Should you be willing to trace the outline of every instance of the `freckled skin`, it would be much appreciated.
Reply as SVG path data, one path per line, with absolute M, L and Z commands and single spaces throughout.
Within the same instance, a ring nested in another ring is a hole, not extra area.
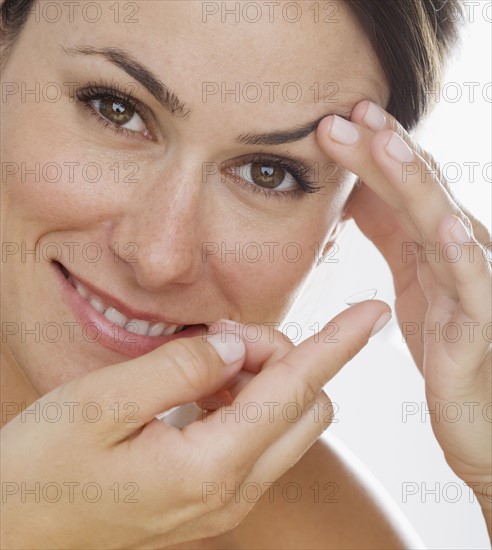
M 2 266 L 2 321 L 28 327 L 78 322 L 67 305 L 60 300 L 51 262 L 62 249 L 64 265 L 72 272 L 140 310 L 157 311 L 190 324 L 229 318 L 246 323 L 281 322 L 314 264 L 313 245 L 323 248 L 340 228 L 343 209 L 356 178 L 342 168 L 335 172 L 311 135 L 298 142 L 271 147 L 237 144 L 237 135 L 295 128 L 331 112 L 348 115 L 356 102 L 366 97 L 385 107 L 389 93 L 373 52 L 352 14 L 339 2 L 336 24 L 324 25 L 306 11 L 296 25 L 277 17 L 272 25 L 265 16 L 257 23 L 228 24 L 213 16 L 204 21 L 200 2 L 138 2 L 137 23 L 114 22 L 114 13 L 106 10 L 96 24 L 76 16 L 72 23 L 28 20 L 2 72 L 2 82 L 26 82 L 26 89 L 58 82 L 63 93 L 58 102 L 14 93 L 3 111 L 1 134 L 3 163 L 30 168 L 40 163 L 40 181 L 20 170 L 2 181 L 1 222 L 4 242 L 19 243 L 39 255 L 14 253 Z M 295 543 L 315 547 L 405 547 L 405 543 L 378 502 L 367 497 L 363 478 L 357 478 L 339 453 L 318 443 L 283 479 L 308 482 L 309 472 L 337 480 L 347 496 L 331 515 L 303 500 L 294 507 L 262 501 L 240 526 L 228 534 L 194 543 L 198 547 L 272 547 Z M 2 400 L 31 403 L 39 396 L 85 372 L 123 361 L 125 357 L 64 330 L 56 344 L 19 333 L 8 338 L 2 349 Z M 215 165 L 258 152 L 281 156 L 286 153 L 316 168 L 319 193 L 267 197 L 219 172 L 203 178 L 204 163 Z M 155 139 L 146 139 L 142 132 L 131 137 L 104 127 L 72 94 L 77 85 L 113 82 L 131 85 L 135 98 L 154 114 L 146 127 Z M 123 71 L 100 56 L 68 55 L 65 50 L 79 46 L 122 48 L 152 70 L 191 110 L 186 118 L 172 118 L 149 92 Z M 264 93 L 255 103 L 219 94 L 203 96 L 203 84 L 211 82 L 230 90 L 236 84 L 258 83 Z M 260 244 L 260 261 L 248 261 L 242 253 L 248 243 Z M 295 102 L 283 94 L 285 84 L 294 82 L 303 93 Z M 302 252 L 298 261 L 287 261 L 282 253 L 291 242 Z M 96 262 L 83 253 L 86 244 L 97 243 L 102 254 Z M 355 534 L 349 519 L 355 508 L 362 530 Z M 219 251 L 202 258 L 204 243 L 216 243 Z M 135 262 L 129 259 L 124 247 L 130 242 L 136 245 Z M 265 83 L 280 82 L 271 102 Z M 82 169 L 92 163 L 100 170 L 100 178 Z M 54 178 L 49 165 L 61 167 L 61 178 Z M 78 243 L 71 258 L 66 243 Z M 239 261 L 229 252 L 239 247 Z
M 305 16 L 294 26 L 280 18 L 270 25 L 267 18 L 254 24 L 227 25 L 215 16 L 203 22 L 200 5 L 189 2 L 139 3 L 138 24 L 113 23 L 114 14 L 105 12 L 98 23 L 89 24 L 81 15 L 70 24 L 29 21 L 3 71 L 4 82 L 25 82 L 27 90 L 40 82 L 41 96 L 10 96 L 2 127 L 3 159 L 18 166 L 40 164 L 40 182 L 20 169 L 2 185 L 2 230 L 6 242 L 24 242 L 26 250 L 38 249 L 39 262 L 31 255 L 12 254 L 3 271 L 3 319 L 28 326 L 77 320 L 58 299 L 49 264 L 61 248 L 67 269 L 133 306 L 196 323 L 227 317 L 244 322 L 281 321 L 314 263 L 313 245 L 322 246 L 334 232 L 355 177 L 341 169 L 336 171 L 316 145 L 313 133 L 299 142 L 271 147 L 238 144 L 233 140 L 241 134 L 294 128 L 334 111 L 348 114 L 352 105 L 366 96 L 384 105 L 388 93 L 368 44 L 348 12 L 341 6 L 338 23 L 327 28 Z M 70 343 L 67 329 L 57 345 L 9 337 L 8 346 L 40 395 L 76 375 L 122 359 L 116 354 L 79 338 Z M 204 163 L 218 164 L 258 152 L 299 157 L 316 173 L 321 192 L 290 197 L 266 197 L 220 173 L 203 176 Z M 147 141 L 138 131 L 132 136 L 117 134 L 105 127 L 73 96 L 77 85 L 113 81 L 126 85 L 155 117 L 146 126 L 156 139 Z M 190 108 L 187 118 L 172 118 L 136 80 L 100 56 L 67 55 L 66 51 L 79 46 L 125 49 L 152 70 Z M 218 94 L 202 97 L 203 82 L 213 82 L 228 89 L 231 83 L 258 83 L 264 92 L 257 103 Z M 58 101 L 48 101 L 56 89 L 45 86 L 54 81 L 64 93 Z M 294 87 L 284 92 L 286 84 L 295 82 L 301 91 L 299 100 L 291 102 Z M 260 244 L 260 261 L 248 261 L 253 251 L 247 243 Z M 202 259 L 204 243 L 216 243 L 215 252 Z M 98 243 L 101 257 L 92 262 L 96 249 L 87 249 L 88 243 Z M 271 93 L 264 82 L 281 83 Z M 228 253 L 239 246 L 239 258 Z M 330 102 L 321 101 L 326 87 Z M 51 162 L 62 172 L 49 171 Z M 70 250 L 66 242 L 81 243 Z M 315 98 L 314 83 L 322 92 Z

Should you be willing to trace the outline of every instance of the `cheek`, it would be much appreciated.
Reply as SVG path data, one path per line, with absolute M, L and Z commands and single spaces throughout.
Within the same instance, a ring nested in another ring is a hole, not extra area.
M 29 227 L 39 234 L 66 227 L 80 228 L 100 219 L 108 209 L 115 209 L 115 182 L 116 172 L 114 166 L 119 165 L 112 160 L 99 159 L 96 152 L 88 148 L 76 147 L 77 139 L 73 132 L 52 131 L 49 140 L 45 139 L 46 129 L 50 127 L 49 120 L 57 114 L 53 106 L 36 115 L 33 106 L 27 105 L 22 108 L 14 108 L 8 116 L 2 133 L 9 138 L 4 140 L 2 171 L 2 208 L 12 214 L 10 218 L 25 230 Z M 29 120 L 36 120 L 36 126 L 29 125 Z M 29 132 L 23 132 L 21 128 L 30 128 Z M 120 195 L 124 188 L 120 187 Z
M 207 244 L 204 249 L 203 259 L 214 272 L 214 278 L 219 281 L 229 303 L 236 307 L 236 314 L 242 322 L 280 322 L 292 305 L 304 281 L 316 263 L 330 234 L 340 217 L 351 188 L 347 181 L 347 185 L 338 186 L 335 191 L 320 197 L 311 196 L 306 198 L 306 202 L 301 202 L 288 216 L 254 224 L 226 222 L 216 228 L 215 234 L 223 237 Z M 234 226 L 234 232 L 226 232 L 225 228 Z

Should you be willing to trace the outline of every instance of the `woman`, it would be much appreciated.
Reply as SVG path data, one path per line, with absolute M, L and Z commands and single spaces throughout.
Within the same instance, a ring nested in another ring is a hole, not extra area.
M 2 5 L 2 220 L 3 242 L 2 321 L 2 543 L 4 548 L 307 548 L 416 548 L 421 542 L 341 453 L 317 440 L 331 420 L 331 404 L 321 388 L 390 318 L 390 307 L 381 301 L 364 301 L 337 315 L 317 334 L 295 347 L 276 329 L 319 256 L 328 252 L 344 222 L 351 216 L 386 258 L 394 276 L 398 322 L 473 324 L 482 330 L 490 322 L 491 272 L 480 245 L 490 240 L 484 227 L 453 199 L 429 157 L 408 135 L 426 110 L 426 88 L 433 86 L 455 39 L 459 8 L 456 1 L 277 3 L 158 2 L 72 3 L 5 0 Z M 407 343 L 425 378 L 428 404 L 490 402 L 490 340 L 423 342 L 416 336 Z M 450 467 L 474 490 L 490 530 L 490 434 L 486 421 L 432 426 Z M 454 246 L 477 252 L 445 265 L 421 254 L 402 260 L 404 244 Z M 180 429 L 155 418 L 162 411 L 196 401 L 210 412 Z M 326 489 L 316 497 L 316 483 L 336 489 L 336 506 L 325 508 Z M 289 486 L 303 489 L 299 500 L 289 495 Z

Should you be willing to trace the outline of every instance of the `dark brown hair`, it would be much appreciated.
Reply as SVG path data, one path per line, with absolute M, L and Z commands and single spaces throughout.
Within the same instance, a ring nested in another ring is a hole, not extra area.
M 460 0 L 343 0 L 348 4 L 366 33 L 378 58 L 390 87 L 390 97 L 387 109 L 408 130 L 414 127 L 429 107 L 432 90 L 438 85 L 446 59 L 459 39 L 459 22 L 465 20 Z M 1 9 L 0 35 L 1 39 L 0 61 L 2 64 L 27 18 L 35 0 L 4 0 Z
M 390 97 L 387 109 L 407 130 L 415 126 L 429 107 L 430 99 L 436 94 L 431 94 L 439 83 L 447 58 L 451 53 L 459 38 L 459 23 L 465 20 L 461 0 L 345 0 L 354 13 L 369 39 L 381 65 L 390 88 Z

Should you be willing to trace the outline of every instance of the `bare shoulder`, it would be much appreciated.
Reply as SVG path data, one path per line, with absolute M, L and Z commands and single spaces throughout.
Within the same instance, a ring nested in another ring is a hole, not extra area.
M 246 518 L 232 531 L 226 534 L 228 548 L 265 548 L 382 549 L 414 549 L 424 548 L 423 544 L 409 524 L 379 485 L 335 438 L 317 441 L 297 464 L 272 485 Z M 246 489 L 242 496 L 249 498 Z M 251 487 L 251 496 L 255 490 Z

